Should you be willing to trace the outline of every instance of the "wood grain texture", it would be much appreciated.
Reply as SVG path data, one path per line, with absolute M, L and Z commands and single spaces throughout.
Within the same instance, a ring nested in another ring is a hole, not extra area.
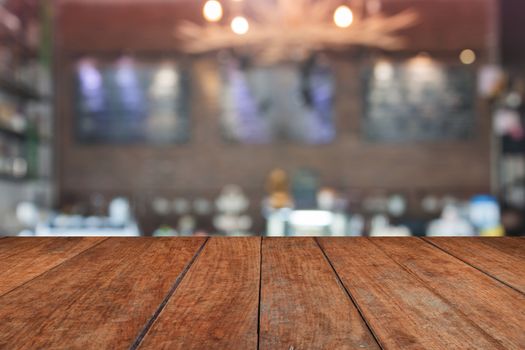
M 250 238 L 211 238 L 198 258 L 192 266 L 181 283 L 140 345 L 140 348 L 151 349 L 257 349 L 257 334 L 260 264 L 260 238 L 252 237 Z
M 503 345 L 489 335 L 441 296 L 437 294 L 412 273 L 395 262 L 367 238 L 346 239 L 328 238 L 320 238 L 319 242 L 334 266 L 344 284 L 359 306 L 363 315 L 384 348 L 395 349 L 504 349 Z
M 183 239 L 111 238 L 90 249 L 5 295 L 0 298 L 0 349 L 120 349 L 129 347 L 142 328 L 153 314 L 185 267 L 203 243 L 205 239 Z
M 2 276 L 0 287 L 0 296 L 6 293 L 41 274 L 59 265 L 65 261 L 79 254 L 104 240 L 105 238 L 33 238 L 6 238 L 0 241 L 0 276 Z
M 519 292 L 501 283 L 450 255 L 420 239 L 378 238 L 371 241 L 397 263 L 414 275 L 424 284 L 446 300 L 481 329 L 506 348 L 520 350 L 525 349 L 525 296 Z M 499 314 L 506 315 L 504 319 L 494 316 Z M 462 245 L 459 241 L 455 245 Z M 468 242 L 462 244 L 469 246 Z M 490 259 L 490 255 L 484 258 Z
M 522 292 L 525 293 L 525 240 L 522 238 L 513 238 L 509 237 L 499 238 L 480 237 L 478 238 L 437 238 L 424 238 L 429 242 L 435 245 L 469 264 Z
M 380 349 L 353 303 L 338 280 L 336 275 L 313 238 L 264 238 L 263 245 L 260 332 L 260 349 Z
M 524 238 L 459 239 L 377 238 L 251 238 L 173 238 L 110 238 L 106 239 L 20 238 L 0 238 L 0 287 L 20 281 L 0 296 L 0 349 L 158 349 L 379 349 L 525 349 L 525 296 L 517 289 L 523 282 Z

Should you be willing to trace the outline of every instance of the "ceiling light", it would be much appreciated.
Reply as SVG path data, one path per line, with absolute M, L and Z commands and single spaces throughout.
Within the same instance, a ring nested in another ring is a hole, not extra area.
M 205 4 L 203 8 L 203 15 L 206 20 L 212 22 L 217 22 L 221 19 L 223 15 L 223 11 L 222 6 L 219 1 L 215 0 L 210 0 L 205 3 Z
M 350 26 L 352 24 L 353 20 L 353 14 L 350 8 L 344 5 L 341 5 L 335 10 L 333 18 L 334 22 L 338 27 L 342 28 L 346 28 Z
M 247 33 L 249 30 L 249 23 L 247 19 L 241 16 L 236 16 L 231 22 L 231 28 L 234 33 L 239 35 L 243 35 Z

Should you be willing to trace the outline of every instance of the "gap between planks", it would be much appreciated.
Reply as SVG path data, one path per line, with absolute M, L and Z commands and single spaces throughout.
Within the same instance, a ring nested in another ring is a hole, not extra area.
M 261 310 L 262 288 L 262 278 L 263 256 L 263 244 L 264 236 L 260 237 L 260 247 L 259 254 L 260 258 L 259 267 L 259 280 L 258 309 L 257 330 L 257 350 L 261 349 L 260 348 L 260 339 L 261 335 L 260 334 L 261 314 Z
M 0 296 L 1 297 L 5 296 L 21 287 L 22 287 L 36 279 L 56 269 L 72 259 L 82 255 L 86 253 L 93 248 L 108 240 L 108 237 L 102 239 L 98 242 L 90 246 L 74 255 L 71 256 L 67 258 L 63 261 L 47 270 L 46 270 L 39 274 L 34 276 L 28 280 L 17 286 L 9 290 L 4 293 L 1 293 Z M 5 238 L 9 238 L 7 237 L 0 237 L 0 239 Z
M 394 259 L 385 249 L 379 245 L 375 243 L 373 238 L 368 238 L 368 240 L 382 252 L 386 257 L 403 270 L 415 279 L 421 285 L 443 301 L 445 303 L 452 309 L 456 311 L 460 316 L 476 329 L 493 341 L 499 343 L 494 337 L 481 327 L 469 317 L 459 308 L 454 305 L 454 303 L 426 282 L 420 277 L 418 275 L 402 264 Z M 461 263 L 465 263 L 452 255 L 450 255 Z M 415 238 L 421 239 L 421 237 L 417 237 Z
M 418 237 L 422 240 L 428 244 L 449 255 L 460 261 L 465 264 L 475 269 L 494 280 L 506 286 L 523 295 L 525 295 L 525 293 L 497 277 L 493 275 L 487 271 L 472 264 L 453 253 L 443 248 L 429 240 L 425 237 Z
M 129 349 L 134 350 L 138 349 L 144 338 L 160 315 L 160 314 L 167 304 L 169 300 L 173 295 L 191 267 L 193 265 L 204 249 L 210 238 L 211 237 L 207 237 L 206 239 L 196 252 L 191 259 L 186 265 L 183 270 L 179 275 L 165 297 L 159 305 L 156 310 L 139 333 L 135 340 L 132 344 Z
M 364 315 L 360 306 L 350 292 L 343 283 L 332 262 L 324 250 L 319 242 L 318 237 L 314 237 L 313 239 L 320 250 L 326 261 L 332 270 L 336 278 L 337 282 L 342 289 L 355 307 L 370 333 L 371 333 L 375 341 L 381 349 L 385 349 L 379 338 L 374 330 L 371 326 L 369 322 Z

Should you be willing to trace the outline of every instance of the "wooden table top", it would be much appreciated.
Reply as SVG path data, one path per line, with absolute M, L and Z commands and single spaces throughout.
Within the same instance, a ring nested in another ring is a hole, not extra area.
M 339 349 L 525 349 L 525 238 L 268 238 L 0 238 L 0 349 Z

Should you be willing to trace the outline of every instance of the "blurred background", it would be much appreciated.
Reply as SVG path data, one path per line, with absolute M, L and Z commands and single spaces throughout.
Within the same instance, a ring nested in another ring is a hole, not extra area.
M 519 0 L 25 0 L 1 0 L 0 9 L 0 235 L 117 235 L 132 236 L 210 235 L 473 236 L 521 235 L 525 233 L 525 132 L 524 127 L 525 67 L 525 1 Z

